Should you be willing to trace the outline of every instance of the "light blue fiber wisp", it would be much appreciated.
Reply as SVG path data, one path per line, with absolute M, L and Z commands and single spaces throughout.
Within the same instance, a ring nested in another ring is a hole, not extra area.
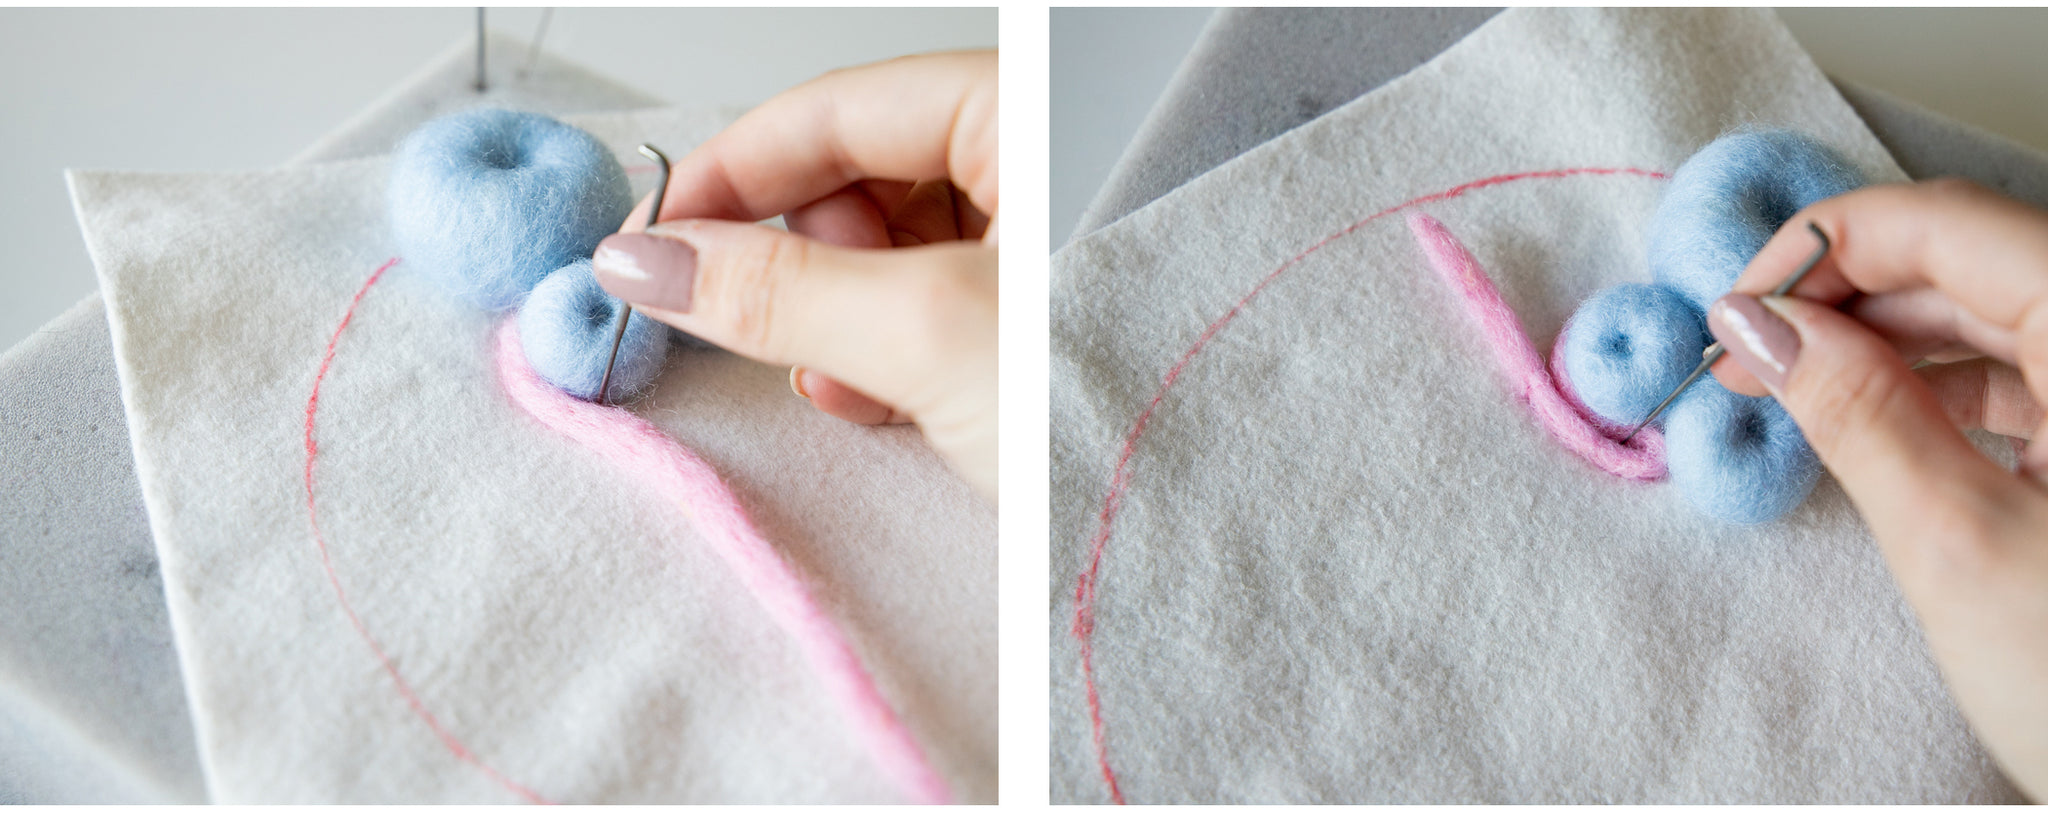
M 1793 419 L 1776 401 L 1768 397 L 1747 397 L 1730 391 L 1708 376 L 1693 385 L 1667 412 L 1664 430 L 1668 472 L 1673 483 L 1691 504 L 1708 516 L 1731 523 L 1754 524 L 1773 520 L 1802 504 L 1816 482 L 1822 467 Z
M 611 350 L 614 327 L 625 304 L 602 290 L 594 276 L 590 259 L 580 259 L 553 272 L 535 286 L 516 316 L 522 345 L 531 367 L 547 382 L 580 399 L 593 400 L 600 386 Z M 641 394 L 660 372 L 671 339 L 668 327 L 637 312 L 628 320 L 605 401 L 616 404 Z
M 393 161 L 387 193 L 388 213 L 396 242 L 409 267 L 420 269 L 449 291 L 493 312 L 516 306 L 544 277 L 577 259 L 590 257 L 598 242 L 618 229 L 634 205 L 625 172 L 606 146 L 583 131 L 541 115 L 493 109 L 475 109 L 438 118 L 417 129 L 401 143 Z
M 1855 189 L 1864 183 L 1861 173 L 1829 148 L 1793 131 L 1764 130 L 1734 133 L 1717 139 L 1690 158 L 1674 173 L 1653 216 L 1646 239 L 1652 279 L 1681 293 L 1701 311 L 1729 291 L 1738 276 L 1771 236 L 1796 212 L 1814 203 Z
M 1562 334 L 1565 372 L 1578 399 L 1602 418 L 1617 425 L 1633 425 L 1649 414 L 1701 360 L 1701 352 L 1710 341 L 1702 316 L 1678 293 L 1661 285 L 1628 283 L 1604 289 L 1580 305 Z

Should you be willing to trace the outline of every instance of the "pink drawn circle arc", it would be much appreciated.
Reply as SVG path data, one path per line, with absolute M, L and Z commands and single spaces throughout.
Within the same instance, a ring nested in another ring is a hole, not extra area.
M 1078 577 L 1074 594 L 1075 612 L 1071 631 L 1078 641 L 1093 742 L 1100 774 L 1115 804 L 1126 804 L 1116 773 L 1109 761 L 1098 689 L 1095 679 L 1092 635 L 1096 624 L 1094 610 L 1102 558 L 1130 482 L 1131 462 L 1138 443 L 1157 410 L 1190 361 L 1205 349 L 1211 340 L 1238 317 L 1264 289 L 1313 253 L 1384 217 L 1419 206 L 1454 199 L 1474 191 L 1524 180 L 1569 178 L 1579 176 L 1630 176 L 1661 180 L 1668 179 L 1668 173 L 1637 168 L 1585 167 L 1503 174 L 1475 180 L 1442 191 L 1415 197 L 1367 216 L 1327 236 L 1280 264 L 1206 327 L 1191 346 L 1172 365 L 1126 435 L 1102 505 L 1088 563 Z
M 315 462 L 318 451 L 315 424 L 322 384 L 332 365 L 340 339 L 366 294 L 401 259 L 393 257 L 375 270 L 356 292 L 330 338 L 314 380 L 305 411 L 304 439 L 305 443 L 304 480 L 307 514 L 324 573 L 333 589 L 339 606 L 360 638 L 369 648 L 412 712 L 440 741 L 456 759 L 477 769 L 495 783 L 532 804 L 554 804 L 532 789 L 513 780 L 484 761 L 441 723 L 403 676 L 389 655 L 358 615 L 340 581 L 320 525 L 315 497 Z

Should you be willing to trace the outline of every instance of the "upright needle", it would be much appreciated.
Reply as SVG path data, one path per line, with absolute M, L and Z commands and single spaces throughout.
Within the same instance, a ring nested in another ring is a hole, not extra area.
M 1620 444 L 1626 444 L 1673 403 L 1680 395 L 1725 355 L 1726 349 L 1716 341 L 1703 352 L 1703 360 L 1670 394 L 1620 440 Z M 1818 240 L 1820 245 L 1810 257 L 1787 279 L 1771 292 L 1771 296 L 1785 296 L 1824 258 L 1831 248 L 1831 242 L 1827 235 L 1811 222 L 1806 225 Z
M 477 7 L 476 22 L 476 62 L 474 87 L 479 94 L 486 91 L 486 61 L 485 7 Z
M 657 223 L 670 175 L 670 160 L 657 149 L 647 144 L 642 144 L 638 151 L 655 162 L 659 170 L 659 178 L 655 187 L 650 209 L 643 230 Z M 595 401 L 599 404 L 605 404 L 608 400 L 608 387 L 621 343 L 633 310 L 631 304 L 627 302 L 622 310 L 615 326 L 611 349 Z

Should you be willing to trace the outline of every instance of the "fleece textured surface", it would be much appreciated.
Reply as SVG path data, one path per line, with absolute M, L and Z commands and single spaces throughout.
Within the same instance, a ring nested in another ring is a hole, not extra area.
M 747 509 L 710 464 L 652 424 L 619 407 L 589 404 L 565 394 L 541 379 L 527 363 L 517 324 L 509 321 L 498 329 L 495 354 L 500 380 L 514 403 L 543 425 L 617 465 L 645 489 L 675 504 L 676 515 L 694 528 L 763 610 L 796 644 L 841 711 L 843 721 L 882 772 L 916 804 L 949 804 L 950 792 L 887 699 L 880 693 L 842 627 L 816 603 L 806 580 L 761 533 Z
M 382 222 L 386 161 L 377 158 L 247 174 L 76 173 L 71 177 L 80 220 L 103 284 L 129 425 L 209 788 L 217 802 L 522 801 L 521 788 L 556 802 L 899 801 L 902 796 L 839 722 L 834 703 L 802 656 L 699 538 L 615 466 L 535 424 L 505 397 L 489 358 L 490 317 L 442 292 L 401 259 L 372 290 L 362 285 L 396 254 Z M 960 801 L 994 798 L 994 514 L 906 428 L 864 429 L 826 418 L 787 392 L 786 372 L 713 351 L 674 354 L 638 413 L 712 464 L 833 616 Z M 655 112 L 571 119 L 622 155 L 643 139 L 681 152 L 719 128 L 725 119 Z M 336 342 L 318 395 L 317 457 L 308 458 L 309 395 L 331 336 Z M 359 625 L 409 682 L 404 694 L 359 634 Z M 327 557 L 313 537 L 313 507 Z
M 1591 411 L 1617 425 L 1631 428 L 1649 414 L 1700 363 L 1702 353 L 1711 340 L 1700 312 L 1674 290 L 1657 284 L 1630 282 L 1603 289 L 1586 300 L 1571 317 L 1558 343 L 1560 356 L 1577 396 Z
M 0 541 L 7 542 L 0 580 L 11 580 L 6 618 L 17 625 L 0 629 L 0 685 L 8 689 L 0 720 L 0 802 L 203 802 L 206 791 L 163 599 L 154 548 L 136 477 L 102 299 L 95 293 L 9 351 L 0 366 L 0 392 L 8 396 L 0 414 L 0 469 L 11 488 L 0 491 Z M 437 113 L 486 102 L 554 113 L 656 106 L 650 97 L 544 51 L 526 75 L 495 83 L 480 101 L 469 85 L 474 38 L 463 37 L 447 54 L 294 159 L 296 163 L 387 153 L 401 136 Z M 526 44 L 495 35 L 491 41 L 491 64 L 510 65 L 528 55 Z
M 99 296 L 93 295 L 0 357 L 0 802 L 197 802 L 205 797 L 192 729 L 187 712 L 142 497 L 131 466 L 118 384 Z
M 1728 292 L 1749 261 L 1792 215 L 1812 204 L 1863 186 L 1861 174 L 1828 147 L 1790 130 L 1765 130 L 1730 134 L 1714 141 L 1686 160 L 1673 175 L 1651 221 L 1647 242 L 1652 279 L 1684 295 L 1703 315 L 1712 302 Z
M 1435 56 L 1498 12 L 1494 9 L 1428 8 L 1254 8 L 1220 10 L 1098 193 L 1073 238 L 1114 221 L 1243 152 L 1343 104 Z M 1833 84 L 1911 178 L 1963 175 L 2020 199 L 2048 207 L 2048 154 L 1940 115 L 1890 94 L 1835 78 Z
M 1778 523 L 1743 529 L 1699 517 L 1670 485 L 1622 481 L 1570 456 L 1511 400 L 1485 347 L 1397 218 L 1361 219 L 1502 174 L 1575 167 L 1636 167 L 1668 172 L 1719 134 L 1742 125 L 1798 126 L 1834 146 L 1876 181 L 1901 174 L 1768 11 L 1530 11 L 1508 11 L 1435 60 L 1342 109 L 1269 142 L 1055 255 L 1053 345 L 1052 797 L 1061 802 L 1134 801 L 2009 801 L 2016 798 L 1953 708 L 1908 612 L 1839 488 L 1825 479 L 1806 503 Z M 1585 175 L 1501 184 L 1422 204 L 1484 262 L 1540 349 L 1582 298 L 1613 283 L 1648 280 L 1642 234 L 1663 182 L 1633 175 Z
M 523 345 L 528 363 L 547 383 L 581 400 L 593 400 L 604 383 L 608 363 L 612 373 L 605 401 L 616 404 L 640 396 L 660 373 L 672 336 L 681 336 L 668 327 L 637 312 L 629 317 L 614 358 L 612 341 L 624 302 L 607 294 L 595 280 L 591 260 L 582 258 L 549 274 L 530 292 L 514 318 L 520 325 L 523 336 L 533 339 Z
M 596 138 L 544 115 L 486 107 L 449 115 L 424 124 L 402 142 L 392 159 L 392 175 L 387 188 L 390 226 L 397 248 L 450 291 L 489 311 L 500 311 L 519 304 L 541 279 L 580 258 L 588 258 L 600 240 L 616 231 L 633 206 L 628 179 L 618 161 Z

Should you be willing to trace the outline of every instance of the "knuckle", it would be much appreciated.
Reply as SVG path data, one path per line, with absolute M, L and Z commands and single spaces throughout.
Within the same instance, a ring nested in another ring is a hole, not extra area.
M 958 351 L 975 340 L 975 332 L 981 327 L 993 326 L 992 315 L 984 315 L 985 287 L 974 272 L 949 269 L 930 271 L 913 275 L 902 293 L 908 328 L 912 331 L 915 347 L 930 349 L 943 354 Z
M 1828 369 L 1831 373 L 1815 382 L 1801 382 L 1806 421 L 1801 428 L 1818 450 L 1831 451 L 1862 436 L 1864 431 L 1875 426 L 1893 408 L 1892 401 L 1903 398 L 1907 393 L 1887 372 L 1856 367 Z
M 1966 178 L 1950 176 L 1938 178 L 1922 183 L 1922 189 L 1931 197 L 1939 201 L 1958 201 L 1976 199 L 1989 193 L 1982 185 Z
M 764 240 L 748 242 L 732 251 L 717 275 L 712 276 L 716 290 L 709 300 L 719 305 L 732 341 L 746 349 L 770 356 L 779 354 L 782 340 L 781 303 L 789 288 L 789 279 L 807 260 L 808 248 L 802 241 L 778 232 Z

